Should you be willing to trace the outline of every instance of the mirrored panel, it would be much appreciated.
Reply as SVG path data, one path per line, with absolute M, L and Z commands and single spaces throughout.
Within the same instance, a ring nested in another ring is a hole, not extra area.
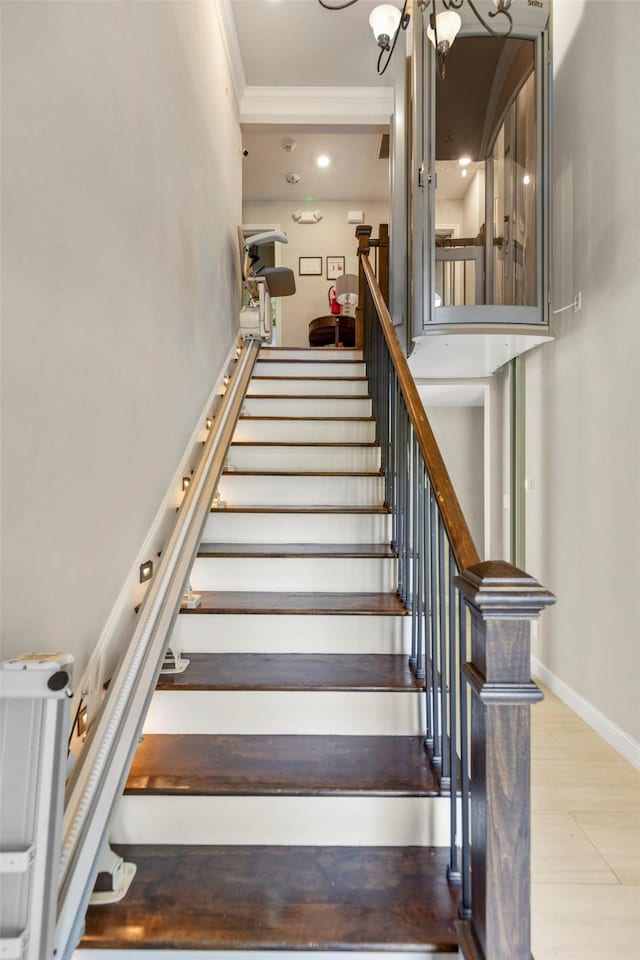
M 537 246 L 537 147 L 535 45 L 532 40 L 479 36 L 458 38 L 447 55 L 445 80 L 436 79 L 435 114 L 435 168 L 437 176 L 435 211 L 435 308 L 448 307 L 488 305 L 538 307 Z

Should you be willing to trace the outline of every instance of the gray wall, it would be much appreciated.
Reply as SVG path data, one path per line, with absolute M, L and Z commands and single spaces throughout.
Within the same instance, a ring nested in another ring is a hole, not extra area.
M 454 407 L 426 406 L 426 412 L 475 544 L 481 557 L 483 556 L 484 529 L 484 411 L 482 407 Z
M 71 650 L 82 670 L 147 533 L 234 338 L 238 305 L 235 227 L 241 216 L 240 132 L 214 4 L 171 2 L 12 3 L 2 2 L 2 168 L 3 172 L 2 389 L 2 622 L 3 657 L 30 650 Z
M 527 497 L 527 568 L 558 594 L 558 605 L 542 617 L 540 637 L 534 652 L 548 670 L 630 737 L 640 741 L 640 621 L 638 595 L 640 524 L 640 315 L 640 193 L 636 185 L 640 138 L 638 106 L 640 19 L 636 2 L 556 2 L 554 9 L 555 92 L 553 134 L 553 307 L 571 303 L 577 290 L 582 290 L 583 310 L 560 315 L 553 324 L 556 341 L 526 355 L 527 405 L 527 475 L 534 479 L 535 491 Z

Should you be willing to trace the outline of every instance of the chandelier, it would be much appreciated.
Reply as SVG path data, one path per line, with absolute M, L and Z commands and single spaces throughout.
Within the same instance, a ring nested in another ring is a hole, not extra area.
M 504 29 L 496 30 L 480 13 L 473 0 L 416 0 L 417 7 L 429 16 L 427 35 L 433 44 L 437 54 L 438 71 L 442 80 L 445 76 L 445 59 L 462 25 L 462 20 L 458 12 L 466 3 L 486 32 L 495 37 L 505 37 L 511 34 L 513 27 L 513 22 L 510 10 L 512 0 L 493 0 L 495 9 L 488 12 L 489 20 L 502 16 Z M 370 15 L 369 22 L 380 50 L 377 63 L 377 73 L 381 76 L 386 71 L 394 51 L 398 37 L 401 31 L 406 29 L 410 21 L 410 15 L 407 11 L 408 0 L 404 0 L 402 12 L 393 4 L 384 4 L 375 8 Z M 342 10 L 355 4 L 359 0 L 317 0 L 323 8 L 329 10 Z

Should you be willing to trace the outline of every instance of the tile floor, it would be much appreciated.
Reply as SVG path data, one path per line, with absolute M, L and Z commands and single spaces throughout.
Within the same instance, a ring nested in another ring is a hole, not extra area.
M 545 689 L 545 700 L 532 708 L 532 899 L 533 953 L 536 960 L 640 960 L 640 774 L 549 690 Z

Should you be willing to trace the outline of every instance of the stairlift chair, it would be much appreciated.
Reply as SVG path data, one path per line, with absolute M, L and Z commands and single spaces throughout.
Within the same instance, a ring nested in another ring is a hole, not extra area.
M 247 291 L 249 302 L 241 308 L 240 319 L 240 329 L 243 337 L 270 341 L 272 334 L 272 315 L 271 298 L 293 295 L 296 290 L 293 270 L 287 267 L 263 267 L 254 272 L 254 267 L 260 256 L 259 248 L 265 244 L 273 242 L 288 243 L 286 235 L 275 231 L 268 231 L 245 237 L 241 227 L 238 227 L 241 261 L 243 291 Z

